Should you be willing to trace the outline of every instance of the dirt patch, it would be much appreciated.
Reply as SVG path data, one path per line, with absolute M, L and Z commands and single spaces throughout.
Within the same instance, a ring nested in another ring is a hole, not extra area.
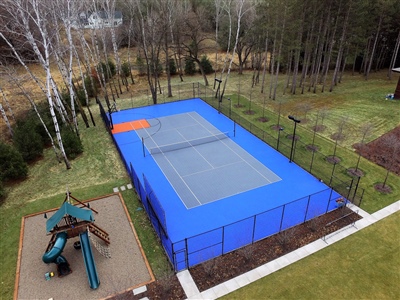
M 369 143 L 364 145 L 358 144 L 353 145 L 357 152 L 367 159 L 377 164 L 398 175 L 400 175 L 400 126 L 396 127 L 396 128 L 373 141 Z M 392 142 L 387 142 L 391 140 Z
M 200 291 L 204 291 L 226 281 L 258 267 L 279 257 L 293 251 L 344 227 L 362 218 L 346 207 L 334 211 L 282 232 L 242 248 L 193 267 L 190 270 L 191 275 Z M 159 280 L 146 286 L 148 291 L 138 295 L 133 295 L 131 291 L 120 296 L 124 299 L 131 299 L 138 300 L 147 297 L 150 299 L 164 299 L 168 300 L 185 299 L 186 296 L 175 275 L 168 282 L 167 287 L 163 286 L 165 282 Z

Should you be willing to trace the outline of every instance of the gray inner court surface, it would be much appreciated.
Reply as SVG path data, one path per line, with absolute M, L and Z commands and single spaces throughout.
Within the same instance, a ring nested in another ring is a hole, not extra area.
M 146 147 L 182 201 L 188 209 L 270 184 L 282 179 L 238 145 L 227 134 L 223 133 L 195 112 L 174 115 L 147 120 L 151 127 L 135 131 L 142 138 Z

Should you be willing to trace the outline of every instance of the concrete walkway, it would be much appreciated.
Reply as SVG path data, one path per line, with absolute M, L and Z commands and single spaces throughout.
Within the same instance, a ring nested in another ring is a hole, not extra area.
M 374 223 L 400 210 L 400 200 L 372 214 L 369 214 L 358 207 L 351 204 L 347 206 L 364 218 L 355 222 L 354 225 L 350 225 L 336 232 L 332 233 L 321 239 L 315 241 L 305 246 L 287 254 L 275 260 L 234 278 L 200 293 L 193 279 L 189 270 L 178 272 L 177 276 L 185 292 L 188 299 L 217 299 L 272 273 L 287 266 L 320 250 Z

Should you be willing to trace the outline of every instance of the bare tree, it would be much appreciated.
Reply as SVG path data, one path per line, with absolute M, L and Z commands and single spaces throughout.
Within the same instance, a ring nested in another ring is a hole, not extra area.
M 207 49 L 205 43 L 209 38 L 205 32 L 207 27 L 207 23 L 205 21 L 205 11 L 198 9 L 195 11 L 197 12 L 189 11 L 185 19 L 185 25 L 186 29 L 184 35 L 186 40 L 182 42 L 182 47 L 186 53 L 186 58 L 193 60 L 197 64 L 202 75 L 206 86 L 209 85 L 207 77 L 205 72 L 201 63 L 201 57 Z
M 147 79 L 152 96 L 153 102 L 155 105 L 157 102 L 157 85 L 159 85 L 158 69 L 160 62 L 160 53 L 165 34 L 167 34 L 168 30 L 165 26 L 159 27 L 155 24 L 162 23 L 163 18 L 160 14 L 160 11 L 158 5 L 151 5 L 154 3 L 146 2 L 145 7 L 140 0 L 136 0 L 136 7 L 139 17 L 136 25 L 140 31 L 138 38 L 145 57 L 147 68 Z M 146 13 L 143 12 L 144 8 Z
M 235 52 L 236 54 L 236 50 L 239 38 L 241 27 L 241 22 L 242 18 L 246 13 L 248 10 L 244 7 L 245 1 L 246 0 L 236 0 L 236 10 L 237 24 L 237 28 L 235 42 L 231 57 L 229 64 L 228 70 L 226 75 L 221 95 L 221 99 L 222 99 L 225 92 L 226 87 L 229 77 L 232 66 L 234 55 Z
M 381 154 L 379 163 L 385 167 L 387 171 L 383 183 L 377 184 L 376 187 L 379 191 L 386 192 L 391 191 L 390 187 L 386 186 L 389 175 L 390 172 L 394 169 L 396 165 L 400 165 L 400 157 L 399 153 L 400 145 L 400 138 L 393 133 L 389 133 L 383 137 L 383 144 L 385 149 L 383 154 Z
M 358 169 L 359 168 L 360 158 L 361 160 L 362 149 L 365 145 L 365 140 L 368 135 L 372 132 L 374 127 L 372 123 L 365 123 L 360 127 L 360 131 L 362 135 L 362 136 L 361 140 L 357 147 L 359 148 L 359 154 L 355 170 L 354 171 L 354 175 L 358 176 L 361 175 Z
M 0 111 L 3 118 L 6 124 L 9 131 L 9 134 L 11 138 L 13 135 L 13 130 L 11 124 L 5 111 L 2 104 L 0 102 Z M 0 93 L 2 94 L 3 100 L 7 103 L 8 103 L 7 98 L 3 90 L 0 85 Z
M 333 155 L 329 157 L 329 161 L 333 163 L 334 164 L 338 164 L 336 163 L 340 162 L 340 158 L 336 157 L 337 146 L 338 146 L 339 141 L 343 141 L 345 139 L 344 130 L 348 123 L 348 117 L 344 116 L 339 119 L 337 125 L 337 130 L 331 137 L 335 142 L 333 153 Z
M 14 1 L 6 0 L 2 2 L 3 7 L 13 16 L 15 16 L 15 26 L 18 26 L 21 30 L 27 42 L 31 45 L 38 60 L 46 76 L 45 85 L 40 84 L 40 87 L 45 91 L 56 134 L 58 145 L 67 169 L 71 169 L 71 166 L 64 149 L 59 125 L 55 111 L 55 106 L 60 110 L 62 119 L 67 115 L 62 108 L 61 97 L 54 81 L 50 67 L 51 49 L 51 38 L 48 33 L 47 20 L 42 16 L 46 15 L 46 5 L 38 0 L 27 0 L 29 1 L 17 0 Z M 0 35 L 6 42 L 15 55 L 19 58 L 19 62 L 23 65 L 25 69 L 29 69 L 13 47 L 9 40 L 0 32 Z M 38 32 L 40 39 L 36 39 L 32 33 L 34 30 Z

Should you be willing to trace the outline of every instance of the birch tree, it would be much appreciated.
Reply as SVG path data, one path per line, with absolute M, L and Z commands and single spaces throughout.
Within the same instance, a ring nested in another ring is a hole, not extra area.
M 3 118 L 8 129 L 10 137 L 14 136 L 13 135 L 13 131 L 12 127 L 5 110 L 4 109 L 2 103 L 0 103 L 0 111 Z M 10 106 L 4 91 L 0 85 L 0 92 L 2 96 L 3 101 L 5 102 L 8 107 L 14 122 L 15 122 L 15 118 L 13 114 Z
M 228 70 L 226 75 L 223 87 L 221 94 L 221 99 L 222 99 L 225 92 L 226 87 L 229 77 L 233 62 L 234 56 L 236 52 L 237 45 L 239 38 L 241 27 L 241 22 L 242 18 L 245 14 L 247 11 L 245 7 L 244 9 L 245 0 L 236 0 L 235 5 L 236 3 L 236 8 L 235 6 L 236 11 L 237 23 L 237 27 L 235 41 L 234 46 L 229 64 Z
M 51 39 L 48 33 L 46 20 L 44 17 L 46 4 L 38 0 L 27 0 L 29 1 L 17 0 L 13 1 L 9 0 L 5 0 L 3 2 L 11 16 L 15 16 L 15 20 L 19 26 L 27 41 L 32 47 L 36 56 L 46 75 L 45 88 L 45 92 L 54 126 L 58 144 L 60 151 L 67 169 L 71 169 L 71 166 L 64 149 L 59 124 L 55 112 L 53 96 L 54 97 L 61 102 L 58 92 L 52 77 L 50 66 Z M 39 34 L 40 40 L 36 39 L 33 34 L 32 24 L 34 28 Z M 4 34 L 1 38 L 5 39 Z M 9 46 L 13 46 L 8 42 Z

